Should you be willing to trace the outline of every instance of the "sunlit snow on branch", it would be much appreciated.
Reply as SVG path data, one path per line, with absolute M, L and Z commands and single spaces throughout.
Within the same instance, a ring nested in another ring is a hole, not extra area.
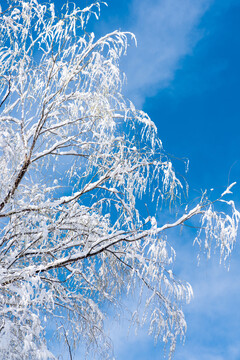
M 121 307 L 121 298 L 138 292 L 142 307 L 133 312 L 132 321 L 136 326 L 149 325 L 149 332 L 157 340 L 169 345 L 169 358 L 171 358 L 178 337 L 184 338 L 186 324 L 181 307 L 183 302 L 189 302 L 192 296 L 192 286 L 176 278 L 173 272 L 175 253 L 167 241 L 167 230 L 184 224 L 195 216 L 201 217 L 199 239 L 205 234 L 205 246 L 209 256 L 212 240 L 219 247 L 223 258 L 229 255 L 236 239 L 239 217 L 233 201 L 225 201 L 232 209 L 232 215 L 217 212 L 209 200 L 204 199 L 183 213 L 181 209 L 173 222 L 159 224 L 166 202 L 178 207 L 184 188 L 174 171 L 173 164 L 164 151 L 154 123 L 147 114 L 136 109 L 132 103 L 123 97 L 121 90 L 124 78 L 119 69 L 119 58 L 127 52 L 128 42 L 135 39 L 133 34 L 116 31 L 97 39 L 95 35 L 87 32 L 87 23 L 91 15 L 98 18 L 100 11 L 99 2 L 82 9 L 71 3 L 65 5 L 59 14 L 52 3 L 41 4 L 36 0 L 8 0 L 0 10 L 0 300 L 0 355 L 2 359 L 54 359 L 56 354 L 50 353 L 46 339 L 48 320 L 55 325 L 55 330 L 70 348 L 81 342 L 85 346 L 89 358 L 93 358 L 92 349 L 105 359 L 113 358 L 111 343 L 104 332 L 104 321 L 107 316 L 106 305 L 110 303 L 117 312 Z M 230 192 L 230 186 L 214 204 L 216 209 Z

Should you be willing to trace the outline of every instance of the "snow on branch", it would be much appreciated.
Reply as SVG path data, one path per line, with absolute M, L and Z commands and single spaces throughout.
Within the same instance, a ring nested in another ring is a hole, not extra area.
M 184 187 L 176 175 L 173 163 L 164 150 L 155 125 L 146 113 L 138 110 L 122 94 L 123 77 L 119 68 L 120 57 L 127 52 L 129 39 L 135 36 L 127 32 L 115 31 L 97 39 L 94 33 L 87 33 L 87 24 L 91 15 L 98 17 L 100 13 L 100 2 L 82 9 L 68 2 L 59 14 L 52 3 L 40 3 L 36 0 L 13 0 L 0 13 L 0 296 L 0 357 L 4 359 L 55 359 L 48 349 L 46 333 L 50 321 L 69 348 L 80 342 L 90 348 L 96 349 L 104 359 L 112 358 L 109 340 L 104 332 L 105 304 L 111 304 L 118 312 L 123 297 L 137 291 L 145 310 L 133 312 L 132 320 L 137 324 L 149 323 L 149 332 L 158 341 L 169 343 L 171 357 L 178 337 L 184 337 L 186 324 L 181 307 L 182 302 L 189 302 L 192 296 L 191 285 L 177 279 L 173 272 L 175 253 L 166 238 L 169 230 L 188 223 L 193 217 L 201 218 L 198 242 L 205 235 L 205 247 L 210 255 L 212 240 L 219 248 L 223 259 L 231 253 L 236 239 L 240 215 L 232 201 L 226 201 L 222 198 L 231 192 L 232 184 L 215 203 L 204 199 L 183 214 L 180 209 L 174 221 L 160 225 L 161 215 L 167 202 L 179 207 Z M 232 209 L 232 215 L 215 210 L 224 203 Z
M 199 231 L 195 240 L 201 247 L 202 245 L 202 235 L 204 232 L 204 242 L 203 246 L 204 250 L 207 254 L 209 259 L 211 255 L 212 246 L 220 249 L 220 259 L 226 261 L 233 249 L 235 244 L 238 232 L 238 228 L 240 217 L 239 211 L 235 208 L 235 204 L 232 200 L 228 201 L 224 200 L 223 197 L 228 194 L 232 194 L 233 193 L 229 190 L 237 183 L 233 183 L 222 193 L 218 201 L 223 203 L 227 205 L 231 210 L 226 213 L 214 210 L 214 204 L 212 203 L 208 205 L 201 218 L 201 227 Z

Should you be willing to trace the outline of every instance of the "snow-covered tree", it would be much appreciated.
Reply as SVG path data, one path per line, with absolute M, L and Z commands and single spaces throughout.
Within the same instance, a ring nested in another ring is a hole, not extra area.
M 191 286 L 175 278 L 172 269 L 175 253 L 166 240 L 168 229 L 182 225 L 195 216 L 201 229 L 195 236 L 210 257 L 212 243 L 220 248 L 221 258 L 227 258 L 235 242 L 240 215 L 233 202 L 223 200 L 231 186 L 213 202 L 204 193 L 198 203 L 181 210 L 181 197 L 186 190 L 175 174 L 172 163 L 164 151 L 155 125 L 145 113 L 137 110 L 122 94 L 123 75 L 119 72 L 119 58 L 126 53 L 129 39 L 134 38 L 133 34 L 116 31 L 97 39 L 86 28 L 90 16 L 98 17 L 100 10 L 99 2 L 81 10 L 73 4 L 66 5 L 60 13 L 55 13 L 54 3 L 41 3 L 37 0 L 12 0 L 3 2 L 0 11 L 0 276 L 0 358 L 5 359 L 50 359 L 55 357 L 47 348 L 46 332 L 50 323 L 70 347 L 80 341 L 89 349 L 93 346 L 103 358 L 112 358 L 109 341 L 103 332 L 108 303 L 118 312 L 122 311 L 121 298 L 137 291 L 143 305 L 131 315 L 136 326 L 148 322 L 150 333 L 158 340 L 169 344 L 170 358 L 174 349 L 177 336 L 184 336 L 186 325 L 181 307 L 182 301 L 189 301 L 192 294 Z M 173 204 L 176 215 L 172 222 L 163 223 L 165 202 Z M 227 214 L 216 210 L 217 204 L 229 206 Z

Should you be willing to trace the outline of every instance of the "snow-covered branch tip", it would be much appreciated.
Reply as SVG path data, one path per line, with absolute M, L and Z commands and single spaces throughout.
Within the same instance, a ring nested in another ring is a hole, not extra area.
M 238 233 L 238 229 L 240 218 L 240 212 L 236 209 L 235 204 L 233 200 L 228 201 L 224 199 L 225 195 L 232 194 L 231 188 L 237 183 L 233 182 L 221 195 L 220 198 L 216 201 L 209 204 L 204 211 L 201 220 L 201 226 L 196 238 L 195 242 L 199 244 L 202 249 L 207 253 L 208 258 L 210 258 L 212 249 L 216 250 L 218 247 L 220 251 L 220 261 L 222 260 L 226 261 L 230 255 L 235 245 Z M 215 202 L 220 203 L 227 205 L 228 209 L 226 213 L 222 211 L 214 209 Z

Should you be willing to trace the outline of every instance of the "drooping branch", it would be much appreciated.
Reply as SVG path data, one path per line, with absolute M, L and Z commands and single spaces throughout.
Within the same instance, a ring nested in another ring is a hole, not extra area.
M 0 103 L 0 108 L 1 108 L 9 96 L 11 92 L 10 90 L 11 86 L 11 78 L 9 77 L 6 79 L 4 76 L 3 76 L 5 80 L 6 80 L 7 80 L 8 84 L 8 88 L 5 95 L 4 96 L 1 102 Z

